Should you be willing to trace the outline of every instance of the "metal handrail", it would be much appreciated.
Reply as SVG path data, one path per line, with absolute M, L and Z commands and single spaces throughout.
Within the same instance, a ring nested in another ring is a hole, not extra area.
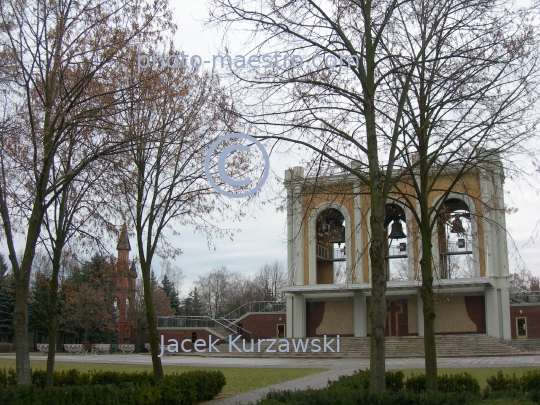
M 327 261 L 345 261 L 346 259 L 346 255 L 345 248 L 339 249 L 341 248 L 334 248 L 333 251 L 333 256 L 331 259 L 329 256 L 329 249 L 323 246 L 317 244 L 316 247 L 316 257 Z
M 227 314 L 221 317 L 229 321 L 237 319 L 249 312 L 284 312 L 286 304 L 285 301 L 251 301 L 253 302 L 248 302 Z
M 524 303 L 540 303 L 540 292 L 534 292 L 523 291 L 519 292 L 510 292 L 510 298 L 513 299 L 517 299 L 523 302 Z
M 329 250 L 326 248 L 322 246 L 317 244 L 316 246 L 317 248 L 317 252 L 316 256 L 325 259 L 329 259 Z
M 235 331 L 226 325 L 211 317 L 207 316 L 175 316 L 173 317 L 158 317 L 158 327 L 185 327 L 192 328 L 199 327 L 203 328 L 208 327 L 221 327 L 227 330 L 232 334 L 236 334 L 236 331 Z
M 243 337 L 244 332 L 250 335 L 250 341 L 253 337 L 253 333 L 240 326 L 222 317 L 220 319 L 228 323 L 230 323 L 228 324 L 237 328 L 237 331 L 239 328 L 242 332 L 241 334 Z M 239 334 L 238 332 L 235 333 Z

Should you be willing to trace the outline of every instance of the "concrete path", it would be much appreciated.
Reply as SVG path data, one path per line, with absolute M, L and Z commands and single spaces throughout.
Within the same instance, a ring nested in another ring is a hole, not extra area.
M 335 380 L 341 375 L 351 375 L 355 370 L 369 368 L 369 359 L 319 358 L 249 358 L 227 357 L 173 356 L 166 356 L 162 358 L 163 365 L 172 365 L 202 367 L 249 367 L 258 368 L 262 367 L 279 368 L 319 368 L 328 369 L 328 371 L 244 393 L 236 396 L 218 400 L 210 403 L 214 405 L 241 405 L 254 403 L 272 390 L 303 390 L 309 388 L 317 389 L 326 387 L 329 380 Z M 535 366 L 540 368 L 540 356 L 505 356 L 502 357 L 446 358 L 438 358 L 438 368 L 504 367 Z M 114 364 L 151 364 L 151 359 L 149 355 L 56 355 L 56 361 Z M 386 366 L 387 370 L 398 369 L 422 369 L 424 365 L 424 358 L 410 358 L 406 359 L 386 359 Z M 31 360 L 47 360 L 45 355 L 30 356 Z M 10 355 L 1 355 L 0 358 L 14 359 L 14 354 Z
M 231 397 L 215 401 L 210 403 L 212 405 L 241 405 L 254 404 L 272 390 L 278 391 L 291 390 L 305 390 L 309 388 L 318 389 L 325 388 L 329 380 L 337 380 L 340 375 L 352 375 L 355 370 L 369 368 L 369 360 L 336 359 L 332 361 L 332 369 L 328 371 L 294 380 L 255 390 Z M 493 357 L 471 358 L 438 358 L 438 368 L 464 368 L 487 367 L 505 367 L 536 366 L 540 367 L 540 357 L 530 356 L 514 357 Z M 424 366 L 424 358 L 412 358 L 410 359 L 386 359 L 386 366 L 387 370 L 398 369 L 422 369 Z M 316 367 L 326 367 L 327 365 L 317 364 Z

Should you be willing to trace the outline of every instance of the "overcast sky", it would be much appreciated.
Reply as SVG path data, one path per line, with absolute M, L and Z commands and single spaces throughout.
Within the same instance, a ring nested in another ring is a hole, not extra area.
M 256 219 L 250 218 L 231 225 L 242 230 L 233 240 L 216 240 L 217 250 L 207 250 L 205 238 L 187 232 L 176 239 L 185 252 L 175 260 L 175 264 L 183 269 L 185 277 L 183 288 L 184 297 L 189 290 L 192 281 L 196 280 L 200 274 L 207 272 L 216 266 L 225 265 L 231 270 L 239 271 L 246 275 L 251 275 L 264 263 L 279 260 L 286 266 L 286 236 L 285 232 L 286 214 L 276 212 L 275 206 L 267 206 L 256 211 Z M 515 245 L 528 268 L 534 274 L 540 277 L 540 264 L 539 245 L 530 241 L 540 217 L 540 196 L 524 184 L 516 183 L 507 177 L 505 185 L 505 201 L 508 206 L 518 209 L 516 213 L 507 215 L 507 227 L 511 237 L 508 245 Z M 204 58 L 223 51 L 222 45 L 223 35 L 215 30 L 205 28 L 203 22 L 206 17 L 206 9 L 204 3 L 185 0 L 173 0 L 172 5 L 175 9 L 175 16 L 178 26 L 178 32 L 176 36 L 176 45 L 188 55 L 199 54 Z M 289 158 L 270 156 L 271 166 L 282 178 L 286 168 L 297 165 L 298 160 L 294 157 Z M 231 55 L 241 46 L 240 42 L 228 36 L 227 40 Z M 518 258 L 514 255 L 510 257 L 511 266 L 515 265 Z M 274 184 L 272 188 L 280 187 Z
M 250 216 L 240 222 L 223 225 L 241 229 L 232 242 L 228 239 L 218 239 L 214 241 L 216 249 L 208 249 L 206 240 L 189 229 L 177 229 L 181 234 L 170 240 L 185 252 L 174 260 L 173 264 L 183 269 L 185 277 L 182 289 L 182 298 L 185 298 L 191 287 L 191 283 L 201 275 L 218 266 L 224 265 L 231 270 L 238 271 L 247 276 L 251 276 L 265 263 L 277 260 L 286 265 L 287 258 L 286 247 L 286 213 L 276 211 L 276 205 L 266 204 L 262 208 L 252 207 L 255 218 Z M 507 215 L 507 228 L 521 256 L 529 269 L 534 274 L 540 277 L 540 263 L 539 246 L 530 241 L 540 217 L 540 196 L 524 184 L 517 184 L 507 177 L 505 185 L 506 191 L 505 197 L 507 205 L 517 209 L 516 213 Z M 207 17 L 204 2 L 183 0 L 172 0 L 178 29 L 175 39 L 176 45 L 179 49 L 190 55 L 197 54 L 203 57 L 210 57 L 222 50 L 222 34 L 204 27 L 203 20 Z M 272 155 L 270 159 L 270 166 L 277 175 L 283 177 L 285 169 L 295 166 L 299 160 L 294 156 L 280 156 Z M 275 177 L 264 191 L 265 195 L 271 194 L 276 190 L 282 189 L 282 185 L 276 183 Z M 230 37 L 228 41 L 234 55 L 235 50 L 240 49 L 240 42 Z M 156 259 L 153 266 L 159 277 L 160 269 L 159 259 Z M 131 237 L 132 257 L 136 254 L 135 240 Z M 516 263 L 516 256 L 510 256 L 511 267 Z M 113 240 L 111 250 L 116 246 Z M 514 244 L 510 239 L 509 246 Z

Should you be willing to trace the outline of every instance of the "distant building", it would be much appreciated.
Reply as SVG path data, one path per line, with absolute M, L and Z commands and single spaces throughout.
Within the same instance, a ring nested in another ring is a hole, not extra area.
M 369 256 L 370 202 L 367 186 L 351 175 L 305 178 L 301 166 L 286 172 L 286 187 L 288 195 L 288 285 L 282 289 L 287 299 L 286 336 L 295 338 L 328 335 L 363 337 L 370 335 L 371 272 Z M 436 334 L 485 334 L 501 339 L 511 339 L 509 291 L 510 286 L 503 191 L 504 176 L 500 162 L 491 162 L 468 174 L 458 182 L 445 200 L 432 236 L 434 264 L 435 320 Z M 411 213 L 395 194 L 387 203 L 385 227 L 386 231 L 387 322 L 386 331 L 387 336 L 424 336 L 422 301 L 420 297 L 421 275 L 419 266 L 421 241 Z M 451 168 L 437 180 L 437 186 L 430 196 L 430 205 L 436 204 L 454 179 Z M 410 187 L 403 181 L 400 188 Z
M 117 245 L 118 256 L 117 263 L 117 272 L 116 303 L 115 305 L 117 309 L 118 321 L 119 343 L 134 343 L 135 339 L 135 295 L 137 274 L 134 261 L 130 263 L 129 254 L 131 248 L 126 226 L 124 223 Z

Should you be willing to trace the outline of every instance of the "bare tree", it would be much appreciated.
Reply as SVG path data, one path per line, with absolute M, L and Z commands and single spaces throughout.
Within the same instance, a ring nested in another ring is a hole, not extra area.
M 261 301 L 278 301 L 283 299 L 283 293 L 280 292 L 281 287 L 285 286 L 287 281 L 287 277 L 282 263 L 278 261 L 275 261 L 271 263 L 267 263 L 261 267 L 254 277 L 252 282 L 254 286 L 255 299 Z
M 129 82 L 137 80 L 141 83 L 140 87 L 124 93 L 118 117 L 118 132 L 133 140 L 127 153 L 119 160 L 114 163 L 114 172 L 118 177 L 118 181 L 110 185 L 112 194 L 119 190 L 122 194 L 119 210 L 125 210 L 128 218 L 134 224 L 143 281 L 146 313 L 154 373 L 157 379 L 164 377 L 158 348 L 159 340 L 155 311 L 152 299 L 150 277 L 151 265 L 155 256 L 165 259 L 180 254 L 182 250 L 168 241 L 168 233 L 181 234 L 188 225 L 210 238 L 216 233 L 223 236 L 228 230 L 217 227 L 218 220 L 227 214 L 228 203 L 222 201 L 204 177 L 204 166 L 205 156 L 210 146 L 232 123 L 230 102 L 220 86 L 216 76 L 180 68 L 144 71 L 137 75 L 135 64 L 126 70 L 124 81 Z M 136 55 L 132 54 L 132 60 L 136 60 Z
M 370 389 L 375 392 L 384 391 L 385 384 L 386 273 L 385 269 L 384 228 L 387 198 L 394 182 L 393 171 L 403 109 L 414 62 L 398 54 L 388 55 L 397 39 L 395 33 L 396 11 L 409 1 L 382 0 L 378 2 L 342 0 L 328 2 L 311 0 L 278 3 L 273 0 L 233 2 L 225 0 L 212 0 L 211 5 L 212 21 L 248 31 L 250 50 L 262 55 L 271 55 L 270 64 L 255 64 L 255 69 L 232 70 L 233 75 L 237 77 L 242 91 L 237 98 L 253 102 L 242 110 L 244 118 L 251 124 L 265 130 L 261 138 L 293 142 L 313 151 L 313 159 L 306 159 L 315 176 L 348 172 L 367 186 L 371 210 L 369 250 L 372 286 L 370 317 L 371 321 Z M 397 74 L 402 76 L 403 86 L 397 87 L 387 85 Z M 397 91 L 401 96 L 398 108 L 387 104 Z M 311 190 L 308 185 L 300 195 L 290 198 L 301 198 Z M 394 64 L 399 64 L 401 69 L 397 71 Z
M 49 283 L 49 288 L 51 296 L 49 303 L 48 318 L 48 333 L 50 345 L 56 345 L 57 331 L 57 315 L 59 277 L 62 261 L 65 257 L 65 247 L 71 244 L 77 246 L 69 250 L 82 254 L 85 246 L 91 245 L 103 249 L 101 245 L 105 231 L 111 229 L 106 214 L 110 196 L 105 195 L 102 191 L 102 182 L 107 166 L 103 160 L 87 166 L 78 177 L 65 186 L 59 195 L 54 199 L 44 215 L 43 224 L 46 232 L 40 236 L 42 246 L 47 252 L 49 260 L 52 266 L 52 272 Z M 51 175 L 53 183 L 71 170 L 73 162 L 76 158 L 72 149 L 73 145 L 67 143 L 66 150 L 59 148 L 59 155 L 63 157 L 59 161 L 57 166 L 53 167 Z M 53 386 L 55 350 L 48 350 L 47 366 L 46 387 Z
M 114 2 L 88 0 L 81 2 L 8 0 L 0 3 L 0 39 L 10 68 L 9 77 L 20 97 L 13 99 L 22 131 L 2 135 L 1 144 L 0 214 L 15 278 L 16 298 L 14 318 L 18 385 L 31 384 L 27 327 L 28 323 L 27 304 L 31 266 L 46 209 L 56 197 L 90 162 L 105 154 L 116 151 L 125 141 L 115 133 L 106 131 L 104 123 L 116 100 L 115 77 L 118 73 L 115 66 L 126 45 L 136 37 L 140 40 L 152 39 L 157 23 L 162 28 L 167 26 L 169 17 L 166 0 L 147 4 L 134 0 Z M 53 181 L 51 170 L 59 159 L 59 148 L 68 143 L 73 144 L 78 158 L 69 172 Z M 24 241 L 24 255 L 19 259 L 15 249 L 15 234 L 20 232 Z M 85 126 L 101 130 L 99 136 L 88 136 L 95 131 L 72 131 Z
M 243 296 L 243 292 L 250 287 L 246 280 L 240 273 L 228 270 L 225 266 L 214 267 L 208 274 L 200 275 L 195 284 L 202 302 L 204 303 L 206 314 L 211 317 L 218 318 L 235 308 L 244 303 Z
M 468 2 L 415 0 L 403 5 L 397 13 L 402 40 L 391 50 L 407 56 L 411 61 L 415 61 L 411 80 L 406 83 L 400 75 L 391 78 L 397 87 L 408 86 L 400 139 L 398 143 L 399 155 L 396 165 L 402 180 L 396 184 L 397 198 L 408 207 L 418 227 L 421 241 L 421 292 L 424 316 L 424 334 L 427 389 L 434 392 L 437 388 L 437 369 L 435 339 L 435 315 L 433 285 L 435 269 L 439 267 L 433 257 L 432 237 L 435 230 L 449 220 L 445 204 L 446 199 L 458 187 L 466 190 L 472 187 L 467 176 L 472 172 L 493 182 L 495 189 L 503 173 L 500 157 L 524 153 L 538 121 L 531 113 L 538 96 L 538 38 L 534 33 L 536 11 L 517 8 L 505 0 L 489 2 Z M 472 257 L 449 256 L 444 265 L 447 277 L 472 273 Z M 498 218 L 505 209 L 504 203 L 498 197 L 482 202 L 484 211 L 492 212 L 492 218 Z M 396 90 L 394 101 L 396 111 L 400 109 L 403 94 Z M 500 226 L 497 221 L 479 213 L 490 226 Z M 495 229 L 502 238 L 506 238 L 506 229 Z M 433 195 L 439 196 L 437 204 L 431 204 Z M 403 69 L 401 63 L 394 63 L 396 70 Z

